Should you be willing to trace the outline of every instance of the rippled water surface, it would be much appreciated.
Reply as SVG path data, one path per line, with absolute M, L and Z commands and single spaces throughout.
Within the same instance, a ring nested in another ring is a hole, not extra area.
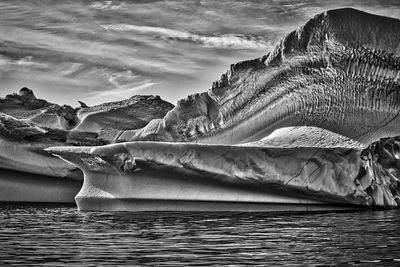
M 226 264 L 239 265 L 337 264 L 359 264 L 364 265 L 375 264 L 392 266 L 400 263 L 399 235 L 400 231 L 400 210 L 378 211 L 364 211 L 340 213 L 298 214 L 244 213 L 80 213 L 73 207 L 1 205 L 0 210 L 0 262 L 8 264 L 37 265 L 42 264 L 52 266 L 66 264 L 79 266 L 120 265 L 143 265 L 174 266 L 201 265 L 205 266 Z

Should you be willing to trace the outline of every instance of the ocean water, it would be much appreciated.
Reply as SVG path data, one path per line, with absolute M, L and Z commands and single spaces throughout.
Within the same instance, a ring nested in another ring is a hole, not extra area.
M 109 266 L 113 265 L 150 266 L 213 266 L 228 265 L 232 266 L 323 265 L 330 264 L 395 266 L 400 264 L 400 210 L 371 210 L 351 212 L 344 212 L 282 214 L 260 213 L 175 213 L 167 212 L 117 213 L 79 212 L 73 206 L 6 205 L 2 204 L 0 208 L 0 263 L 5 264 L 56 266 L 66 264 L 70 266 Z
M 125 99 L 133 95 L 155 94 L 172 103 L 190 94 L 207 91 L 215 80 L 228 70 L 230 64 L 266 55 L 284 35 L 296 29 L 317 14 L 334 8 L 351 7 L 375 14 L 400 18 L 400 0 L 299 0 L 295 1 L 281 0 L 266 1 L 262 0 L 154 0 L 150 1 L 126 0 L 0 0 L 0 97 L 17 91 L 24 86 L 31 88 L 37 96 L 59 104 L 77 105 L 78 99 L 89 105 Z

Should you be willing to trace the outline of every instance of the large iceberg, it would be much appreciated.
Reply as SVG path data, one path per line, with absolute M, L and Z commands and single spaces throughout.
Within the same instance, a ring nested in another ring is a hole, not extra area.
M 400 20 L 370 14 L 349 8 L 326 11 L 317 15 L 298 29 L 284 36 L 273 51 L 259 58 L 233 64 L 208 91 L 190 96 L 178 102 L 176 108 L 155 97 L 135 98 L 136 103 L 147 103 L 149 113 L 133 109 L 129 101 L 88 109 L 84 105 L 65 121 L 47 115 L 46 120 L 36 120 L 3 115 L 4 127 L 0 135 L 7 143 L 15 134 L 8 135 L 10 129 L 18 128 L 29 133 L 22 141 L 45 143 L 34 153 L 50 158 L 51 153 L 64 160 L 51 158 L 46 168 L 45 160 L 39 169 L 45 175 L 71 177 L 79 168 L 84 174 L 83 186 L 76 198 L 79 209 L 88 210 L 298 210 L 370 207 L 395 207 L 399 205 L 400 149 L 399 141 L 400 131 Z M 59 127 L 51 130 L 46 122 L 51 119 Z M 18 169 L 26 165 L 16 163 L 7 169 Z M 58 139 L 57 142 L 42 142 L 40 138 Z M 121 107 L 126 107 L 123 112 L 112 111 Z M 64 114 L 65 106 L 56 114 Z M 60 132 L 65 138 L 59 142 Z M 15 151 L 21 149 L 17 141 Z M 0 164 L 6 165 L 9 159 Z

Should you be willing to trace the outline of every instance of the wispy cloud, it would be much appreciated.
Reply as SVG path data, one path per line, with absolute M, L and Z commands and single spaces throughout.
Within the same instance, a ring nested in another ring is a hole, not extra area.
M 0 55 L 0 66 L 6 68 L 19 68 L 24 67 L 36 69 L 48 70 L 50 65 L 42 62 L 36 62 L 34 61 L 32 56 L 28 56 L 15 60 L 5 57 Z
M 106 73 L 106 80 L 110 85 L 105 87 L 108 89 L 94 92 L 89 96 L 89 100 L 96 101 L 107 99 L 116 99 L 120 100 L 128 98 L 135 94 L 138 94 L 138 91 L 146 89 L 154 86 L 160 83 L 154 82 L 152 80 L 137 74 L 129 70 L 124 71 L 111 73 Z
M 103 10 L 118 10 L 126 8 L 126 4 L 122 2 L 122 3 L 117 2 L 113 1 L 104 1 L 100 2 L 93 2 L 89 7 L 94 9 Z
M 91 94 L 87 99 L 92 102 L 98 102 L 96 103 L 106 102 L 111 100 L 121 100 L 126 99 L 134 95 L 141 94 L 137 92 L 143 90 L 144 90 L 154 86 L 158 84 L 153 82 L 147 81 L 142 84 L 138 85 L 131 84 L 115 88 L 110 88 L 110 89 L 106 91 L 96 92 Z
M 357 0 L 317 1 L 301 1 L 294 3 L 283 0 L 271 1 L 247 0 L 222 0 L 218 1 L 178 0 L 102 0 L 52 1 L 50 6 L 48 1 L 36 0 L 0 0 L 0 96 L 24 86 L 32 87 L 38 95 L 58 103 L 76 104 L 77 98 L 91 105 L 126 98 L 134 94 L 156 94 L 173 103 L 190 93 L 200 92 L 209 89 L 213 80 L 218 79 L 232 63 L 261 56 L 267 53 L 284 34 L 295 29 L 317 13 L 328 9 L 351 5 L 375 13 L 397 17 L 400 9 L 400 2 L 396 0 L 377 0 L 361 1 Z
M 262 38 L 248 35 L 238 34 L 224 34 L 217 36 L 211 36 L 195 34 L 185 31 L 176 30 L 168 28 L 147 26 L 141 26 L 129 24 L 110 24 L 108 25 L 101 25 L 104 29 L 115 31 L 130 31 L 143 34 L 153 35 L 165 40 L 173 40 L 187 42 L 199 43 L 205 47 L 239 49 L 263 49 L 270 47 L 270 43 Z

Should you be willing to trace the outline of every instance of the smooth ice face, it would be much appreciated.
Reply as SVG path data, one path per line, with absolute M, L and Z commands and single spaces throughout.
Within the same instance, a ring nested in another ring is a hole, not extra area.
M 190 96 L 182 101 L 161 120 L 156 120 L 137 132 L 125 131 L 117 141 L 143 140 L 188 141 L 207 143 L 235 144 L 259 140 L 279 128 L 289 126 L 314 126 L 323 128 L 362 142 L 371 143 L 381 138 L 399 135 L 400 92 L 399 88 L 400 70 L 400 50 L 398 45 L 400 41 L 400 20 L 373 15 L 357 10 L 348 8 L 328 11 L 317 15 L 303 26 L 283 37 L 274 50 L 263 57 L 231 65 L 230 69 L 217 80 L 208 92 Z

